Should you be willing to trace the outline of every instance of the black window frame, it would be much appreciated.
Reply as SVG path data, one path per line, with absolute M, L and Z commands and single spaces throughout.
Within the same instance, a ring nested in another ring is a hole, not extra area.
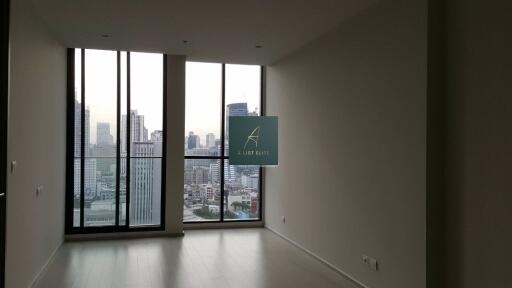
M 200 224 L 223 223 L 236 223 L 259 222 L 263 222 L 263 199 L 264 195 L 263 186 L 263 167 L 259 166 L 259 208 L 258 219 L 224 219 L 224 202 L 227 201 L 224 189 L 225 182 L 224 171 L 225 162 L 229 160 L 229 155 L 226 155 L 225 142 L 226 131 L 225 130 L 227 121 L 226 116 L 226 100 L 225 102 L 226 94 L 226 64 L 232 64 L 223 62 L 221 65 L 221 79 L 222 83 L 221 88 L 221 137 L 220 139 L 221 145 L 220 149 L 222 154 L 218 156 L 207 156 L 185 155 L 184 156 L 185 161 L 193 159 L 202 160 L 219 160 L 220 164 L 219 168 L 220 172 L 220 190 L 221 194 L 220 201 L 220 216 L 219 220 L 183 221 L 183 224 L 189 225 L 190 224 Z M 260 66 L 260 116 L 265 116 L 265 112 L 266 70 L 266 66 Z
M 7 190 L 7 139 L 8 135 L 7 131 L 8 127 L 9 99 L 8 92 L 9 94 L 9 47 L 10 1 L 7 0 L 0 3 L 0 164 L 0 238 L 0 288 L 5 288 L 5 260 L 6 252 L 5 248 L 6 240 L 6 206 L 8 193 Z
M 126 190 L 126 219 L 124 225 L 119 225 L 120 215 L 120 183 L 121 137 L 120 133 L 121 123 L 121 52 L 126 52 L 126 74 L 127 130 L 126 135 L 127 139 L 131 139 L 130 122 L 131 97 L 130 66 L 130 51 L 115 51 L 117 55 L 117 118 L 116 171 L 116 200 L 115 221 L 113 225 L 103 226 L 84 226 L 84 172 L 85 147 L 84 143 L 85 87 L 85 48 L 67 48 L 67 130 L 66 173 L 66 194 L 65 217 L 65 234 L 86 234 L 103 233 L 126 232 L 159 231 L 165 230 L 166 177 L 167 111 L 167 54 L 162 54 L 163 58 L 163 123 L 162 157 L 141 157 L 145 158 L 161 158 L 161 194 L 160 225 L 130 226 L 129 214 L 130 210 L 130 173 L 131 159 L 140 157 L 133 157 L 130 153 L 130 142 L 127 140 L 127 148 L 126 163 L 127 167 Z M 74 136 L 75 122 L 75 49 L 81 49 L 81 123 L 81 144 L 80 163 L 81 167 L 80 186 L 80 227 L 73 227 L 74 207 L 74 169 L 75 149 Z

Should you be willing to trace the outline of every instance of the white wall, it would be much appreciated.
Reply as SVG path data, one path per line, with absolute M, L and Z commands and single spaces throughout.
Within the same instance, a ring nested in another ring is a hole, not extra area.
M 6 259 L 6 287 L 27 287 L 63 240 L 64 230 L 64 210 L 66 131 L 66 50 L 51 38 L 37 19 L 27 1 L 11 1 L 11 23 L 10 96 L 8 155 L 9 161 L 16 160 L 18 164 L 16 171 L 8 176 L 7 228 Z M 44 185 L 44 190 L 38 198 L 35 193 L 37 185 Z
M 185 129 L 185 56 L 167 55 L 167 62 L 167 128 L 166 182 L 166 233 L 173 235 L 179 235 L 183 233 L 183 192 L 184 170 L 183 145 L 184 141 Z
M 391 288 L 426 288 L 426 134 L 427 26 L 427 1 L 384 0 L 288 57 L 267 68 L 267 115 L 279 115 L 279 167 L 265 169 L 265 225 L 313 252 L 368 287 Z M 362 264 L 362 254 L 376 257 L 380 264 L 380 271 L 372 272 Z M 286 223 L 282 223 L 281 216 L 286 216 Z

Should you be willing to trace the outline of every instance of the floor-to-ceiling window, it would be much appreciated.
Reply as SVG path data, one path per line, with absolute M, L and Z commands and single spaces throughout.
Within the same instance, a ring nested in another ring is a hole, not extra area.
M 262 82 L 262 67 L 254 65 L 241 65 L 194 62 L 186 62 L 186 104 L 184 153 L 185 157 L 184 170 L 184 223 L 242 221 L 260 221 L 262 212 L 261 205 L 262 201 L 261 184 L 261 166 L 247 166 L 229 165 L 229 116 L 261 116 Z
M 68 49 L 68 92 L 69 96 L 68 111 L 68 187 L 66 227 L 68 233 L 78 233 L 159 229 L 163 228 L 164 167 L 165 147 L 164 110 L 165 93 L 164 88 L 165 56 L 161 54 L 103 50 L 81 49 Z

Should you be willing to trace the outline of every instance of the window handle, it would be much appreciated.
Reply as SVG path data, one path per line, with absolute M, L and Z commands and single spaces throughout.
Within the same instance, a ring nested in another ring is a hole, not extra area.
M 5 193 L 0 193 L 0 198 L 5 197 Z

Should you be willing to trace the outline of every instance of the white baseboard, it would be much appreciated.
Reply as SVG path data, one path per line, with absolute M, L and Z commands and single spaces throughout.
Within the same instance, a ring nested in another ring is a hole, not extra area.
M 269 226 L 265 225 L 265 228 L 269 230 L 275 234 L 288 242 L 299 249 L 308 254 L 340 275 L 348 280 L 354 284 L 356 288 L 368 288 L 368 287 L 334 265 L 313 252 L 304 247 L 298 243 L 290 239 Z
M 48 259 L 45 263 L 41 268 L 40 270 L 36 275 L 29 286 L 27 287 L 31 288 L 36 287 L 36 286 L 42 277 L 46 272 L 46 271 L 51 263 L 52 263 L 55 257 L 57 252 L 62 245 L 64 241 L 62 240 L 53 251 Z

